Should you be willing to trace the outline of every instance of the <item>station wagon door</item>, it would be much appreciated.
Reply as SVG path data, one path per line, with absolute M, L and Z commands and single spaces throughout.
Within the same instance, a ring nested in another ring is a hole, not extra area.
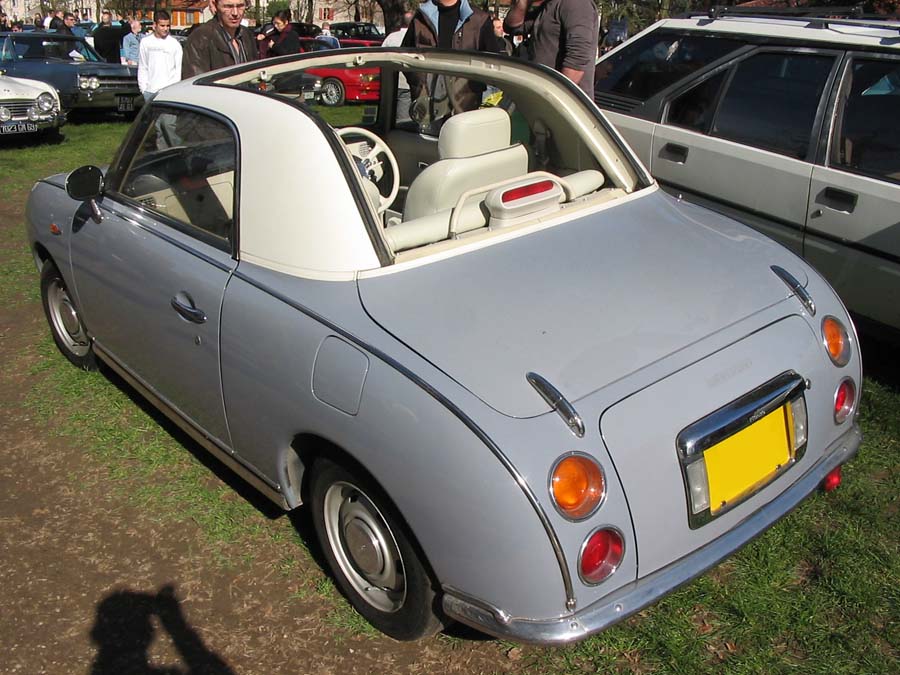
M 850 309 L 867 318 L 900 329 L 900 58 L 869 53 L 849 55 L 842 72 L 841 83 L 835 97 L 835 112 L 824 166 L 816 166 L 813 172 L 804 255 L 831 283 Z
M 710 73 L 669 99 L 652 141 L 651 172 L 667 189 L 739 220 L 771 236 L 799 255 L 802 250 L 802 234 L 806 221 L 806 209 L 818 133 L 821 127 L 826 99 L 837 70 L 839 51 L 759 48 Z

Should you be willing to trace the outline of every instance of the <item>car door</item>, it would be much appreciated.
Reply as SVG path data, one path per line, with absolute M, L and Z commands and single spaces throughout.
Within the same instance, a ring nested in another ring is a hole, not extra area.
M 804 241 L 804 255 L 833 285 L 850 309 L 867 318 L 900 329 L 900 167 L 900 57 L 867 53 L 848 54 L 837 93 L 825 161 L 813 170 L 806 234 Z
M 825 102 L 835 76 L 840 52 L 834 50 L 790 49 L 761 47 L 710 73 L 690 87 L 672 96 L 665 106 L 663 118 L 652 139 L 651 173 L 669 190 L 738 219 L 764 232 L 800 255 L 817 137 L 824 116 Z
M 229 445 L 222 397 L 219 358 L 219 317 L 224 291 L 236 263 L 232 255 L 236 194 L 237 140 L 234 130 L 220 118 L 192 110 L 154 106 L 150 113 L 143 115 L 107 176 L 107 188 L 99 203 L 102 221 L 96 222 L 80 210 L 72 231 L 70 255 L 74 283 L 86 325 L 99 346 L 171 406 L 221 444 Z

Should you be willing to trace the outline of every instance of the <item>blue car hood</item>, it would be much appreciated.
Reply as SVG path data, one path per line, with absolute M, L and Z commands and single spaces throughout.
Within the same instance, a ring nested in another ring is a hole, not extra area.
M 518 418 L 545 413 L 549 408 L 525 380 L 526 373 L 533 370 L 553 383 L 571 402 L 792 295 L 787 287 L 769 268 L 776 264 L 790 271 L 803 285 L 808 281 L 804 264 L 793 254 L 758 233 L 731 220 L 656 192 L 522 237 L 393 273 L 358 280 L 363 306 L 376 322 L 499 412 Z

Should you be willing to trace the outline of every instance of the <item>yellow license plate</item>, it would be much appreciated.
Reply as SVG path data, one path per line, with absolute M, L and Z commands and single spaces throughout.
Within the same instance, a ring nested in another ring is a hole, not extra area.
M 708 477 L 711 515 L 739 501 L 767 483 L 791 460 L 793 423 L 790 406 L 784 405 L 744 429 L 706 450 L 704 456 Z

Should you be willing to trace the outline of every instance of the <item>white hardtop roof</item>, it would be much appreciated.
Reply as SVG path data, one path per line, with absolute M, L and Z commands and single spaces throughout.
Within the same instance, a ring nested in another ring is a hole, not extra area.
M 677 19 L 665 19 L 651 26 L 650 30 L 664 27 L 686 30 L 760 36 L 834 44 L 839 43 L 849 46 L 880 47 L 900 52 L 900 21 L 878 21 L 876 26 L 872 20 L 829 19 L 805 17 L 787 18 L 764 16 L 726 16 L 712 20 L 705 16 Z

